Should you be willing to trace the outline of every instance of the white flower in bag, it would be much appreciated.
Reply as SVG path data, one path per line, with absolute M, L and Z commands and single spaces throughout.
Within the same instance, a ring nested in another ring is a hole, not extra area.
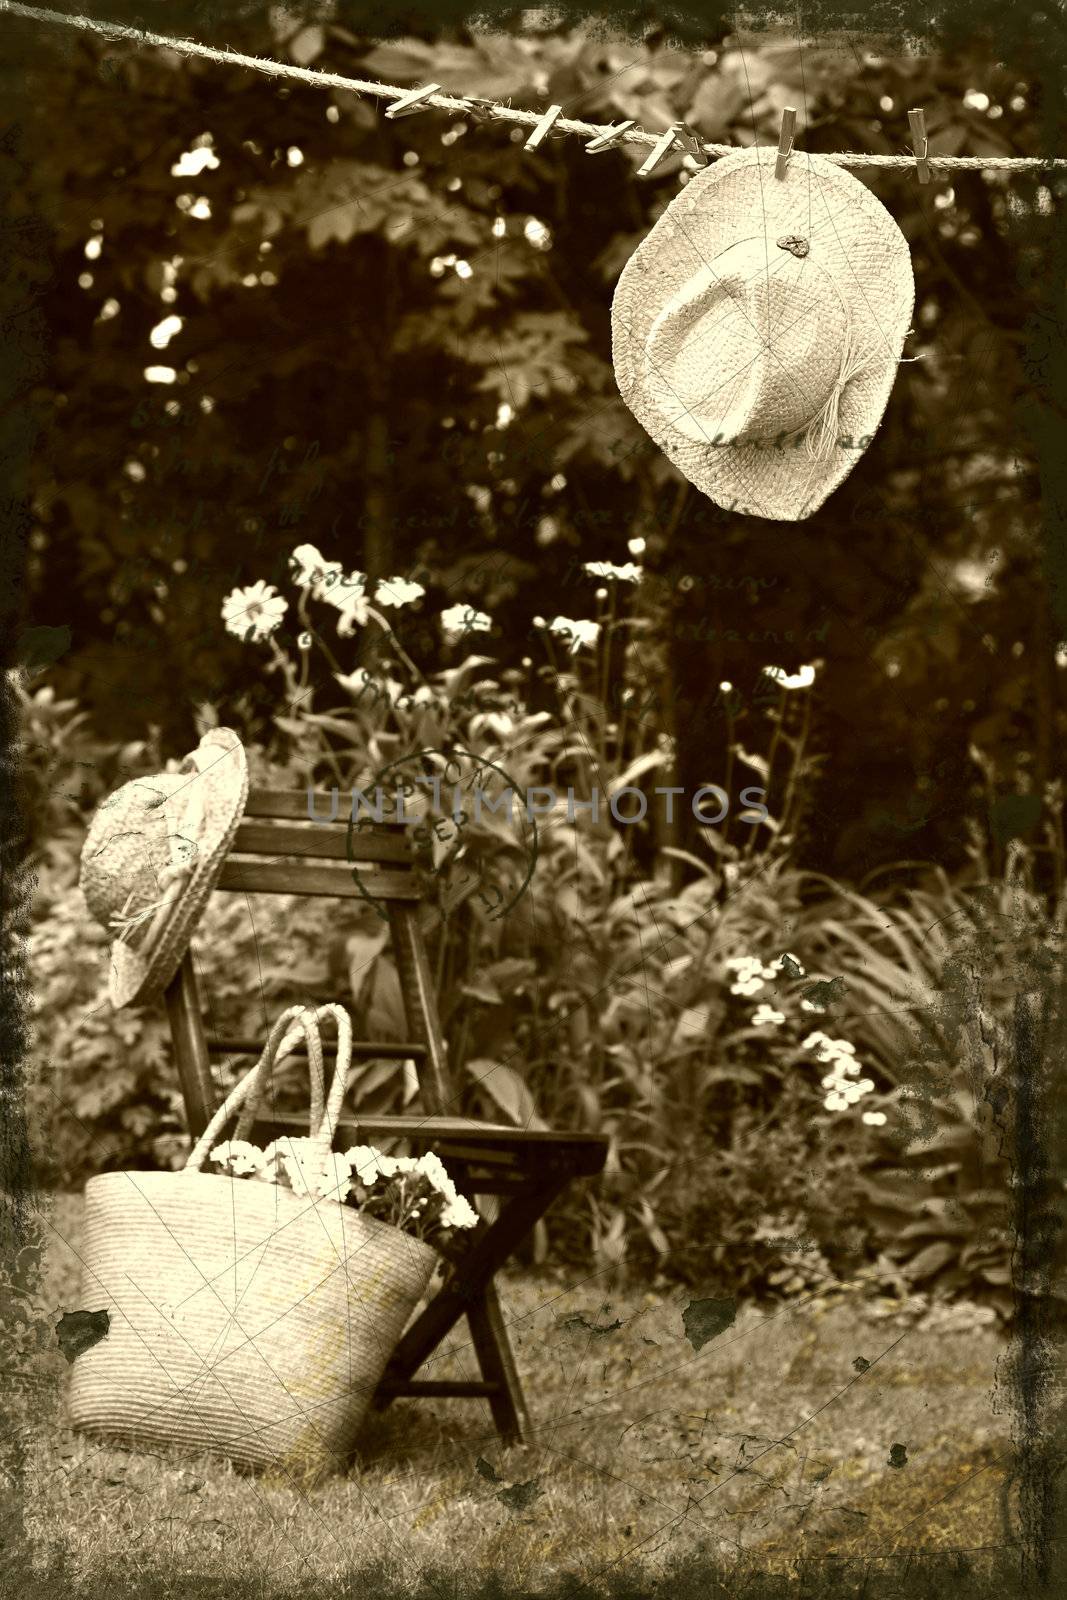
M 380 1163 L 385 1159 L 376 1148 L 368 1146 L 355 1146 L 345 1151 L 342 1158 L 349 1170 L 351 1177 L 367 1187 L 372 1185 L 381 1171 Z
M 286 1136 L 271 1143 L 264 1152 L 265 1161 L 273 1163 L 276 1171 L 283 1172 L 290 1188 L 298 1195 L 316 1197 L 326 1176 L 316 1140 L 306 1137 Z
M 464 1197 L 459 1195 L 440 1158 L 434 1152 L 426 1152 L 415 1165 L 415 1170 L 421 1173 L 447 1201 L 440 1218 L 442 1226 L 464 1228 L 476 1226 L 479 1220 L 478 1214 Z
M 345 1156 L 331 1151 L 327 1157 L 326 1168 L 317 1181 L 315 1191 L 316 1197 L 330 1199 L 342 1202 L 350 1195 L 352 1175 L 349 1164 Z
M 456 1199 L 456 1190 L 439 1157 L 434 1152 L 427 1152 L 416 1161 L 415 1170 L 424 1174 L 430 1183 L 449 1201 Z
M 476 1226 L 480 1219 L 477 1213 L 465 1197 L 457 1194 L 446 1206 L 440 1218 L 442 1226 L 450 1228 L 467 1228 Z
M 245 1140 L 230 1140 L 217 1145 L 211 1152 L 209 1157 L 210 1161 L 227 1171 L 231 1176 L 265 1176 L 265 1153 L 258 1147 Z

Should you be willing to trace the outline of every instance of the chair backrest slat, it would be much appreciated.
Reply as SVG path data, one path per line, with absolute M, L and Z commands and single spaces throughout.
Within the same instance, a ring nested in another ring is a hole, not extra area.
M 419 1041 L 390 1041 L 353 1040 L 351 1048 L 354 1057 L 371 1060 L 420 1060 L 428 1054 L 428 1046 Z M 208 1055 L 242 1055 L 259 1056 L 264 1041 L 246 1038 L 206 1040 Z M 336 1040 L 328 1039 L 323 1042 L 324 1058 L 329 1059 L 337 1054 Z M 307 1057 L 307 1044 L 297 1044 L 290 1053 L 298 1057 Z M 337 1003 L 351 1004 L 343 998 Z
M 165 998 L 174 1046 L 177 1071 L 185 1105 L 190 1134 L 195 1139 L 205 1130 L 218 1104 L 211 1072 L 198 986 L 192 952 L 187 950 L 178 971 L 166 990 Z
M 415 1057 L 423 1104 L 430 1114 L 438 1114 L 452 1103 L 444 1042 L 429 963 L 418 919 L 419 902 L 430 904 L 425 876 L 416 870 L 410 830 L 403 822 L 366 820 L 350 831 L 348 810 L 339 804 L 337 818 L 329 823 L 333 797 L 320 792 L 311 796 L 318 822 L 310 821 L 307 791 L 252 790 L 215 887 L 223 891 L 371 900 L 387 910 L 409 1041 L 403 1053 Z M 190 951 L 166 993 L 179 1074 L 192 1133 L 202 1132 L 215 1108 L 216 1095 L 209 1068 L 210 1051 Z
M 244 814 L 250 817 L 300 821 L 311 821 L 307 789 L 295 791 L 287 790 L 256 789 L 249 793 Z M 312 791 L 311 803 L 314 808 L 314 815 L 325 824 L 334 810 L 332 791 Z M 337 798 L 335 822 L 342 826 L 346 825 L 351 813 L 352 803 L 351 793 L 346 797 L 342 791 Z M 385 813 L 380 823 L 375 819 L 374 827 L 389 829 L 403 835 L 407 824 Z M 358 816 L 362 817 L 370 815 L 361 809 Z
M 310 865 L 306 861 L 264 862 L 227 858 L 215 886 L 220 890 L 253 893 L 283 893 L 318 897 L 327 896 L 349 899 L 355 898 L 417 902 L 425 898 L 425 892 L 418 878 L 412 873 L 369 870 L 360 871 L 358 886 L 351 867 Z
M 400 866 L 410 866 L 412 857 L 410 841 L 407 837 L 361 829 L 350 830 L 343 824 L 319 825 L 286 822 L 242 822 L 238 827 L 230 852 L 232 857 L 247 854 L 369 862 L 386 862 Z

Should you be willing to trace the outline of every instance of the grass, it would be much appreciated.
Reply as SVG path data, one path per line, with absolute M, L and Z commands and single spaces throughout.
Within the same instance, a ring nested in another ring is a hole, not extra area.
M 347 1573 L 378 1566 L 401 1592 L 453 1593 L 489 1573 L 505 1574 L 507 1593 L 554 1587 L 568 1572 L 590 1581 L 627 1572 L 648 1582 L 671 1561 L 699 1553 L 784 1573 L 802 1559 L 895 1557 L 911 1551 L 982 1549 L 1013 1542 L 1005 1484 L 1012 1465 L 1009 1417 L 992 1400 L 998 1362 L 1008 1345 L 990 1326 L 944 1316 L 893 1313 L 891 1304 L 844 1292 L 782 1307 L 741 1307 L 733 1325 L 695 1353 L 684 1334 L 682 1314 L 690 1293 L 616 1288 L 609 1272 L 569 1284 L 547 1274 L 505 1277 L 501 1292 L 536 1429 L 529 1447 L 502 1449 L 482 1402 L 399 1402 L 366 1426 L 359 1465 L 307 1492 L 238 1471 L 223 1460 L 135 1450 L 72 1433 L 65 1420 L 62 1383 L 67 1367 L 59 1351 L 39 1358 L 22 1383 L 25 1525 L 39 1567 L 62 1557 L 78 1581 L 135 1581 L 140 1592 L 158 1592 L 156 1574 L 194 1574 L 224 1594 L 252 1575 L 258 1594 L 342 1592 Z M 81 1198 L 61 1194 L 48 1203 L 49 1244 L 39 1299 L 51 1316 L 80 1307 L 77 1256 Z M 437 1376 L 475 1374 L 463 1326 L 433 1370 Z M 906 1465 L 889 1465 L 893 1445 L 904 1445 Z M 534 1486 L 524 1496 L 499 1496 L 521 1483 Z

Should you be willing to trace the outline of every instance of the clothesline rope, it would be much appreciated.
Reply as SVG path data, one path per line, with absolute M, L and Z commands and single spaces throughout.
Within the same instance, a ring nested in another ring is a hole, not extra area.
M 271 76 L 296 80 L 320 88 L 327 88 L 394 101 L 410 95 L 412 88 L 388 85 L 247 54 L 89 17 L 58 13 L 8 0 L 0 0 L 0 10 L 31 20 L 65 25 L 108 38 L 133 42 L 223 64 L 239 66 Z M 532 128 L 541 122 L 544 112 L 523 110 L 500 103 L 436 91 L 420 99 L 420 107 L 467 113 L 482 118 Z M 956 156 L 928 155 L 925 159 L 931 169 L 1016 171 L 1067 167 L 1067 158 Z M 819 152 L 822 159 L 850 168 L 914 168 L 918 164 L 916 155 L 888 155 L 864 152 Z M 611 125 L 591 123 L 559 115 L 554 122 L 550 134 L 581 135 L 589 139 L 603 136 Z M 654 147 L 665 135 L 630 126 L 618 131 L 612 143 Z M 719 158 L 735 153 L 738 146 L 698 141 L 708 158 Z M 803 160 L 803 151 L 794 153 Z

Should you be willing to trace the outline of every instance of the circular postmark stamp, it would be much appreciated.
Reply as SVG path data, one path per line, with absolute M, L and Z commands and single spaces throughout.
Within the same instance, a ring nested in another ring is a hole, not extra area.
M 370 890 L 358 866 L 358 837 L 385 820 L 410 824 L 418 867 L 428 881 L 431 900 L 443 918 L 471 899 L 491 921 L 500 920 L 511 911 L 529 887 L 538 856 L 538 826 L 521 788 L 498 763 L 467 749 L 426 747 L 396 758 L 377 771 L 366 788 L 353 790 L 346 835 L 347 856 L 357 888 L 383 919 L 389 914 L 383 899 Z

